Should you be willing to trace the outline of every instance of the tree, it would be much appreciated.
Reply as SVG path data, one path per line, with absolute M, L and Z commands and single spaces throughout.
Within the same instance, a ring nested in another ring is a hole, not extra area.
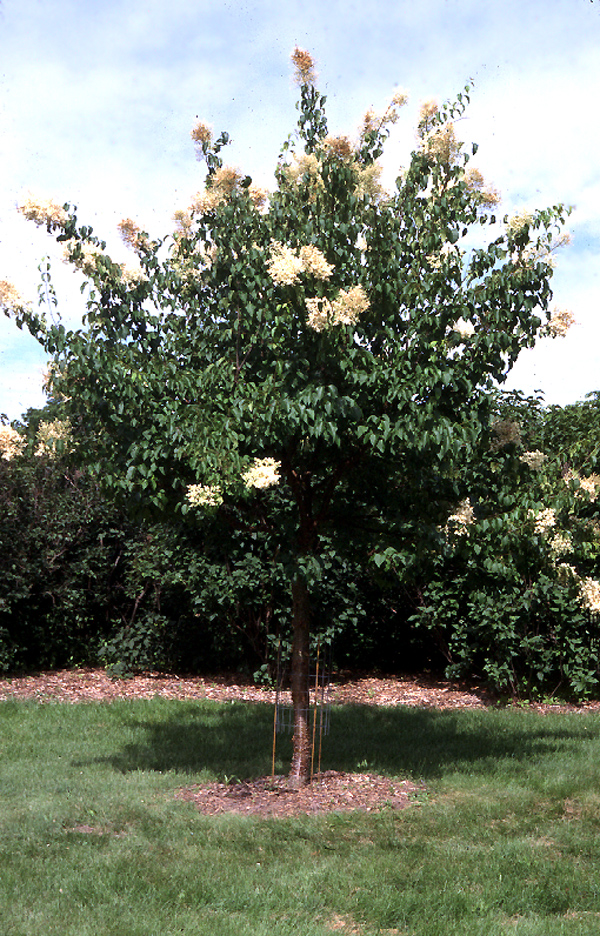
M 276 171 L 277 189 L 269 195 L 254 188 L 251 179 L 224 165 L 220 153 L 229 140 L 199 123 L 191 135 L 207 170 L 205 187 L 187 211 L 177 213 L 175 234 L 156 241 L 127 219 L 120 229 L 140 261 L 134 272 L 114 263 L 90 228 L 78 225 L 74 207 L 28 202 L 20 210 L 62 240 L 68 258 L 90 281 L 84 328 L 73 332 L 52 324 L 4 286 L 4 306 L 42 342 L 54 358 L 50 387 L 71 420 L 83 456 L 94 462 L 105 485 L 145 507 L 186 514 L 195 523 L 213 522 L 268 533 L 290 584 L 293 628 L 292 671 L 294 730 L 290 783 L 300 785 L 309 778 L 308 679 L 312 592 L 332 556 L 368 556 L 379 566 L 409 564 L 423 527 L 440 521 L 457 490 L 455 465 L 474 445 L 487 419 L 491 386 L 504 378 L 523 347 L 532 346 L 549 316 L 551 265 L 549 258 L 567 212 L 562 206 L 505 219 L 500 229 L 491 211 L 498 197 L 468 165 L 471 155 L 457 139 L 454 124 L 469 103 L 469 87 L 450 105 L 423 104 L 415 149 L 392 194 L 381 188 L 379 157 L 407 96 L 397 93 L 383 115 L 367 113 L 356 145 L 344 136 L 330 137 L 310 54 L 297 48 L 293 55 L 300 92 L 298 132 L 284 144 Z

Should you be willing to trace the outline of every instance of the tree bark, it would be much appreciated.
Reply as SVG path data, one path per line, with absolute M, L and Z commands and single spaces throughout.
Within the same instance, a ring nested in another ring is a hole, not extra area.
M 288 783 L 292 789 L 298 789 L 308 783 L 310 776 L 310 761 L 311 747 L 309 727 L 309 691 L 310 603 L 308 589 L 304 579 L 298 573 L 292 583 L 293 615 L 293 635 L 291 669 L 291 687 L 294 716 L 293 751 Z

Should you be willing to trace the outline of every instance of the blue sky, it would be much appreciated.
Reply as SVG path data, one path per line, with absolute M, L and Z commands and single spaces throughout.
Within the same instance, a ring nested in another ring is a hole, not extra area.
M 64 320 L 74 326 L 83 309 L 77 283 L 50 237 L 19 217 L 15 207 L 28 193 L 78 204 L 79 218 L 106 239 L 116 260 L 129 259 L 116 234 L 116 222 L 129 215 L 157 236 L 172 228 L 171 217 L 202 185 L 189 134 L 198 117 L 234 138 L 226 160 L 252 175 L 257 183 L 269 187 L 281 143 L 294 128 L 296 92 L 288 59 L 295 43 L 309 49 L 317 59 L 320 89 L 327 94 L 330 130 L 353 135 L 368 107 L 383 108 L 396 87 L 405 88 L 411 96 L 388 148 L 385 168 L 391 180 L 410 152 L 420 100 L 453 98 L 471 78 L 474 82 L 471 105 L 460 127 L 460 138 L 480 143 L 477 166 L 502 195 L 501 213 L 563 202 L 577 206 L 570 220 L 573 244 L 561 253 L 554 279 L 555 306 L 572 310 L 578 322 L 565 339 L 545 340 L 518 361 L 508 384 L 528 392 L 541 388 L 548 403 L 569 403 L 600 387 L 600 162 L 598 158 L 597 102 L 600 98 L 600 0 L 328 0 L 247 0 L 0 0 L 0 279 L 10 279 L 27 298 L 36 299 L 39 259 L 50 254 Z M 35 341 L 3 317 L 0 321 L 0 412 L 13 418 L 44 401 L 41 388 L 45 359 Z

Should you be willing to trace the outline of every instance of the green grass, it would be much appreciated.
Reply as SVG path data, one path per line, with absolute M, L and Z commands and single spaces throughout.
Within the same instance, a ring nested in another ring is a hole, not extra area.
M 226 776 L 247 777 L 270 773 L 272 710 L 266 706 L 156 700 L 81 705 L 0 702 L 0 936 L 265 936 L 396 933 L 405 936 L 576 936 L 600 933 L 600 717 L 587 714 L 541 716 L 527 710 L 449 711 L 344 707 L 333 709 L 331 734 L 325 741 L 322 768 L 376 772 L 425 782 L 425 793 L 407 810 L 263 820 L 240 816 L 201 817 L 191 804 L 174 799 L 173 792 L 183 785 Z M 278 741 L 279 772 L 289 755 L 289 741 Z

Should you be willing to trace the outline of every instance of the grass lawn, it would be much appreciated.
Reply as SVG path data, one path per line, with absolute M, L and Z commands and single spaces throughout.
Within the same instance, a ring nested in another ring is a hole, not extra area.
M 332 711 L 332 730 L 324 745 L 322 769 L 370 771 L 426 783 L 426 793 L 406 810 L 265 820 L 238 816 L 204 817 L 172 794 L 179 787 L 208 780 L 270 773 L 272 709 L 263 705 L 155 700 L 78 704 L 0 702 L 0 936 L 288 936 L 399 934 L 406 936 L 579 936 L 600 933 L 600 716 L 588 714 L 541 714 L 519 709 L 443 711 L 410 708 L 338 707 Z M 290 747 L 281 740 L 277 770 L 283 772 Z

